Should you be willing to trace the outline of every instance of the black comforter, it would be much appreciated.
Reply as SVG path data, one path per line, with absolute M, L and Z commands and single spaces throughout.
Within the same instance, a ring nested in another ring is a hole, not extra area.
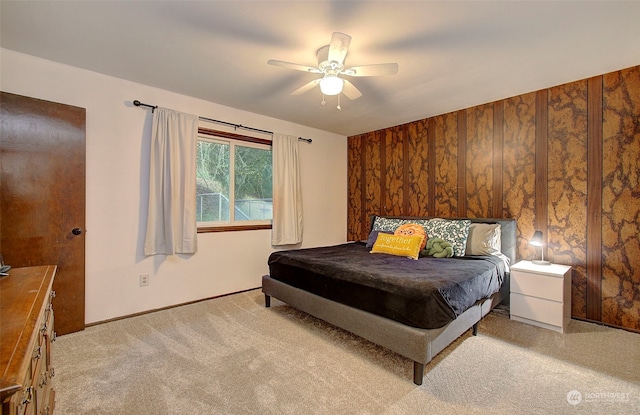
M 373 313 L 415 327 L 428 329 L 439 328 L 449 323 L 479 300 L 487 298 L 498 291 L 504 279 L 506 267 L 502 259 L 492 256 L 476 256 L 445 258 L 424 257 L 417 260 L 385 254 L 370 254 L 364 243 L 356 242 L 333 246 L 273 252 L 268 261 L 271 278 L 335 301 Z

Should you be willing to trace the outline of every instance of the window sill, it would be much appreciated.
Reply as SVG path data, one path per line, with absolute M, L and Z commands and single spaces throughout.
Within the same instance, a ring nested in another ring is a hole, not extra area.
M 272 229 L 272 224 L 266 224 L 264 225 L 246 225 L 224 226 L 198 227 L 197 232 L 198 233 L 225 232 L 234 231 L 260 230 Z

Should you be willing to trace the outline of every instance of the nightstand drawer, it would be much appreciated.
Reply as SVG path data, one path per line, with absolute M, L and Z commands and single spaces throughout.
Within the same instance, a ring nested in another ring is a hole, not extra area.
M 561 302 L 563 301 L 563 290 L 564 278 L 560 277 L 546 276 L 544 275 L 512 270 L 511 277 L 511 292 Z
M 510 307 L 512 316 L 513 315 L 563 328 L 563 304 L 560 302 L 551 301 L 539 298 L 527 296 L 512 292 L 511 295 Z

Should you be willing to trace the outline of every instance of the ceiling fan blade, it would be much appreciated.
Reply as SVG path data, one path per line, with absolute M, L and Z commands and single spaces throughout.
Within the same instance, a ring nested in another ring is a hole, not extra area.
M 344 80 L 343 88 L 342 93 L 346 96 L 351 100 L 354 100 L 362 96 L 362 94 L 352 83 L 347 80 Z
M 370 76 L 391 75 L 395 75 L 398 71 L 398 63 L 385 63 L 383 64 L 376 64 L 359 66 L 348 68 L 339 73 L 350 76 Z
M 313 73 L 323 73 L 317 68 L 288 62 L 277 60 L 270 59 L 267 63 L 271 65 L 278 66 L 301 71 Z
M 292 92 L 291 95 L 300 95 L 312 89 L 319 84 L 320 80 L 321 79 L 316 79 L 306 84 Z
M 338 32 L 334 32 L 332 36 L 331 42 L 329 46 L 328 57 L 328 62 L 334 61 L 341 65 L 342 65 L 347 54 L 351 39 L 350 36 L 343 33 Z

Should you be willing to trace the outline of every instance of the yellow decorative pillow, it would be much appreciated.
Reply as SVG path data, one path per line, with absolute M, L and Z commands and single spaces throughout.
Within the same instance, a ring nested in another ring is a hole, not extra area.
M 400 226 L 394 231 L 394 235 L 399 235 L 406 236 L 417 235 L 423 237 L 422 244 L 420 248 L 421 250 L 425 248 L 427 239 L 427 235 L 423 226 L 416 223 L 408 223 Z
M 406 236 L 402 235 L 392 235 L 381 233 L 380 232 L 370 252 L 371 253 L 384 253 L 398 256 L 402 256 L 417 260 L 419 255 L 424 238 L 423 236 L 415 235 Z

